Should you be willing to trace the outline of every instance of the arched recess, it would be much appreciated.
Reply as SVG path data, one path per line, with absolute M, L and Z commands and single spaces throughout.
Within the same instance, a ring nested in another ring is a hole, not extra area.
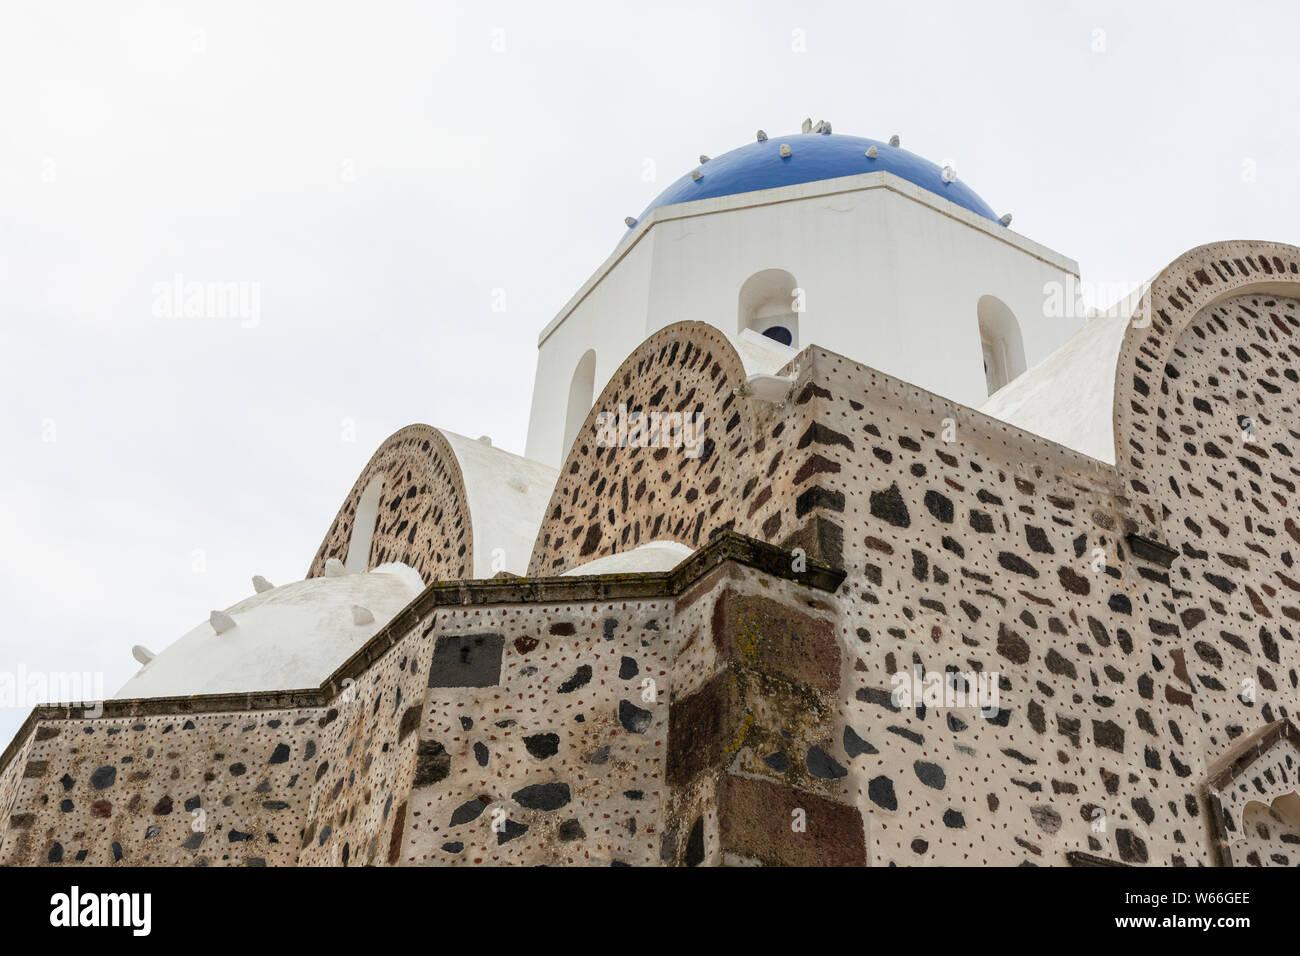
M 362 505 L 377 479 L 382 489 L 364 565 L 355 568 L 363 570 L 397 560 L 417 570 L 425 582 L 466 579 L 473 576 L 473 532 L 464 480 L 456 456 L 442 434 L 433 427 L 418 423 L 399 430 L 381 444 L 359 476 L 321 544 L 306 576 L 320 576 L 328 558 L 349 559 L 356 528 L 364 539 L 366 512 Z
M 1266 814 L 1277 814 L 1281 828 L 1290 833 L 1300 824 L 1300 797 L 1296 793 L 1296 775 L 1300 765 L 1300 731 L 1289 719 L 1280 719 L 1238 739 L 1223 755 L 1210 764 L 1205 790 L 1208 803 L 1210 830 L 1220 865 L 1272 865 L 1271 850 L 1279 849 L 1288 855 L 1288 864 L 1295 865 L 1296 845 L 1280 839 L 1273 827 L 1264 839 L 1251 824 L 1259 824 L 1258 805 L 1262 804 Z
M 560 453 L 561 461 L 567 455 L 574 439 L 590 411 L 594 397 L 596 354 L 594 350 L 589 349 L 580 359 L 572 376 L 568 397 L 562 447 Z
M 1008 306 L 999 299 L 991 295 L 984 295 L 977 301 L 977 318 L 983 358 L 987 391 L 990 396 L 1026 370 L 1025 352 L 1019 323 Z
M 1266 841 L 1273 839 L 1279 832 L 1289 835 L 1296 846 L 1300 846 L 1300 792 L 1292 790 L 1273 799 L 1271 803 L 1256 800 L 1247 802 L 1242 812 L 1242 830 L 1244 834 Z
M 383 473 L 373 476 L 366 486 L 359 500 L 353 520 L 347 553 L 344 563 L 345 569 L 350 572 L 359 573 L 368 569 L 370 553 L 379 512 L 380 501 L 385 481 Z
M 1169 621 L 1179 634 L 1192 695 L 1166 691 L 1211 738 L 1231 739 L 1258 720 L 1293 714 L 1300 650 L 1289 631 L 1300 618 L 1300 539 L 1297 455 L 1300 447 L 1300 248 L 1269 243 L 1229 242 L 1207 245 L 1186 253 L 1156 276 L 1136 306 L 1121 343 L 1114 385 L 1116 472 L 1122 490 L 1130 500 L 1131 532 L 1169 547 L 1177 583 L 1167 612 L 1149 619 L 1152 632 Z
M 751 329 L 780 343 L 796 348 L 800 347 L 799 329 L 800 315 L 804 308 L 802 291 L 793 275 L 782 269 L 767 269 L 754 274 L 743 283 L 739 293 L 738 314 L 738 332 Z
M 763 444 L 755 423 L 754 402 L 738 396 L 747 380 L 741 360 L 722 331 L 701 322 L 681 322 L 655 332 L 624 361 L 595 402 L 569 450 L 537 536 L 528 572 L 530 576 L 556 575 L 585 562 L 657 540 L 673 540 L 694 549 L 707 542 L 711 534 L 726 527 L 755 534 L 748 524 L 760 526 L 769 513 L 758 511 L 748 499 L 769 462 L 756 456 Z
M 1163 428 L 1162 397 L 1171 394 L 1166 372 L 1176 344 L 1195 319 L 1216 303 L 1234 296 L 1252 294 L 1300 297 L 1300 248 L 1271 242 L 1233 241 L 1207 244 L 1184 253 L 1156 276 L 1139 299 L 1121 345 L 1115 373 L 1114 425 L 1116 468 L 1143 520 L 1140 533 L 1159 539 L 1162 511 L 1160 499 L 1165 490 L 1153 484 L 1148 470 L 1183 442 L 1182 436 Z M 1260 326 L 1265 335 L 1290 337 L 1294 333 L 1276 327 L 1267 317 Z

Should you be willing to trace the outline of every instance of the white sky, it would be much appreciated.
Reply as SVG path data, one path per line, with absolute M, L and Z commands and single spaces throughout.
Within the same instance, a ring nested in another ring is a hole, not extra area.
M 1297 6 L 1241 3 L 897 3 L 252 3 L 5 3 L 0 13 L 0 412 L 0 671 L 97 671 L 111 695 L 135 669 L 131 644 L 160 649 L 208 615 L 250 594 L 254 572 L 280 584 L 301 578 L 342 500 L 378 443 L 404 424 L 424 421 L 523 452 L 537 333 L 612 249 L 631 216 L 704 153 L 716 155 L 752 140 L 755 128 L 793 133 L 804 116 L 829 119 L 837 132 L 888 138 L 936 161 L 952 159 L 960 176 L 1026 235 L 1080 261 L 1085 280 L 1137 283 L 1189 248 L 1214 239 L 1299 240 Z M 154 284 L 185 280 L 257 283 L 260 321 L 157 316 Z M 30 707 L 0 707 L 1 748 Z M 506 312 L 491 310 L 493 289 L 505 290 Z M 641 180 L 646 158 L 656 162 L 658 182 Z M 807 52 L 793 52 L 794 30 L 804 31 Z M 343 419 L 355 421 L 355 441 L 343 441 Z

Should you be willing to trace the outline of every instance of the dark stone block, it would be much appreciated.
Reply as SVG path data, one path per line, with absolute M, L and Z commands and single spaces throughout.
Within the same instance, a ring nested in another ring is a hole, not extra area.
M 624 699 L 619 702 L 618 714 L 621 725 L 630 733 L 643 734 L 649 727 L 653 716 L 650 711 L 641 708 Z
M 921 782 L 932 789 L 942 790 L 946 784 L 946 775 L 942 767 L 935 763 L 918 760 L 914 762 L 914 771 Z
M 502 830 L 498 831 L 497 838 L 498 845 L 503 844 L 520 836 L 530 828 L 526 825 L 507 819 L 504 823 Z
M 399 726 L 399 741 L 404 740 L 409 734 L 418 729 L 422 717 L 423 705 L 416 705 L 407 708 L 402 717 Z
M 529 754 L 538 759 L 545 759 L 556 754 L 559 748 L 560 739 L 558 735 L 553 733 L 543 733 L 524 737 L 525 746 Z
M 1097 746 L 1108 748 L 1120 753 L 1124 753 L 1124 745 L 1125 737 L 1124 730 L 1112 721 L 1103 721 L 1092 720 L 1094 741 Z
M 418 787 L 431 785 L 444 779 L 449 775 L 451 758 L 442 744 L 435 741 L 421 741 L 418 748 L 413 786 Z
M 704 861 L 705 855 L 704 822 L 700 816 L 695 821 L 691 828 L 685 848 L 683 859 L 684 866 L 691 867 L 697 866 Z
M 863 866 L 866 862 L 862 817 L 855 806 L 838 803 L 816 795 L 766 781 L 726 776 L 719 782 L 718 795 L 719 838 L 722 851 L 780 866 Z M 797 810 L 802 811 L 806 829 L 800 833 L 791 826 Z
M 504 640 L 503 634 L 482 634 L 438 637 L 434 650 L 428 683 L 428 687 L 487 687 L 499 684 Z
M 568 804 L 571 799 L 570 789 L 567 783 L 549 783 L 532 785 L 515 792 L 511 797 L 522 807 L 535 810 L 550 811 L 558 809 Z
M 910 523 L 910 515 L 897 484 L 896 482 L 884 491 L 871 493 L 869 498 L 871 515 L 897 527 L 908 527 Z
M 813 746 L 808 749 L 805 762 L 809 773 L 813 776 L 822 779 L 837 779 L 847 776 L 847 770 L 829 755 L 820 746 Z
M 717 597 L 711 621 L 714 644 L 729 657 L 806 685 L 833 693 L 839 691 L 841 655 L 834 627 L 829 621 L 809 615 L 796 608 L 767 598 L 741 594 L 729 589 Z
M 1117 828 L 1115 832 L 1116 847 L 1122 860 L 1127 863 L 1146 863 L 1148 859 L 1148 852 L 1145 842 L 1130 830 L 1126 828 Z
M 843 744 L 845 751 L 850 759 L 864 754 L 870 755 L 878 753 L 876 748 L 857 734 L 852 728 L 846 725 L 843 734 Z
M 896 810 L 898 805 L 892 781 L 889 777 L 881 775 L 874 778 L 868 782 L 868 795 L 872 802 L 886 810 Z
M 724 673 L 714 677 L 693 694 L 673 702 L 669 710 L 667 777 L 672 786 L 682 786 L 706 770 L 721 766 L 723 758 L 724 735 L 728 729 L 729 707 L 728 676 Z
M 593 672 L 591 666 L 585 664 L 578 667 L 573 674 L 557 688 L 557 692 L 567 694 L 589 683 L 593 676 Z
M 478 797 L 460 805 L 453 812 L 448 825 L 452 827 L 463 825 L 478 818 L 486 807 L 488 803 Z
M 102 790 L 112 786 L 115 782 L 117 774 L 117 769 L 113 766 L 103 766 L 94 771 L 90 778 L 90 784 L 96 790 Z

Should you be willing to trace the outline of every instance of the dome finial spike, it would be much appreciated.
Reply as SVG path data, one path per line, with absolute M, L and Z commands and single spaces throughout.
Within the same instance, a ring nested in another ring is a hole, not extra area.
M 225 633 L 235 628 L 237 625 L 231 616 L 224 612 L 217 610 L 213 610 L 210 614 L 210 623 L 214 630 L 219 635 Z
M 792 154 L 792 150 L 789 144 L 782 143 L 779 148 L 779 155 L 783 158 L 789 158 Z
M 133 658 L 142 665 L 146 665 L 152 661 L 156 655 L 141 645 L 134 645 L 131 651 Z
M 325 562 L 324 569 L 324 577 L 339 577 L 344 576 L 347 572 L 343 562 L 337 558 L 331 557 Z
M 759 129 L 756 134 L 756 140 L 759 142 L 765 142 L 768 138 L 765 130 Z
M 354 625 L 359 626 L 374 623 L 375 618 L 370 610 L 360 605 L 352 605 L 351 610 L 351 614 Z
M 866 150 L 865 157 L 873 159 L 878 156 L 878 149 L 874 144 Z
M 999 218 L 999 223 L 1005 227 L 1009 227 L 1012 221 L 1012 214 L 1008 213 Z
M 698 168 L 693 170 L 692 171 L 691 176 L 692 180 L 698 182 L 703 178 L 703 175 Z
M 630 216 L 624 218 L 625 225 L 629 228 L 634 228 L 637 224 L 638 220 Z
M 805 134 L 810 133 L 812 129 L 812 122 L 811 118 L 805 118 L 801 125 L 801 132 Z
M 273 589 L 274 585 L 269 582 L 266 578 L 260 575 L 253 575 L 252 582 L 256 593 L 263 593 Z
M 701 165 L 708 163 L 710 161 L 710 157 L 706 154 L 700 154 L 699 161 Z
M 956 180 L 957 176 L 955 169 L 950 165 L 945 165 L 942 170 L 941 176 L 943 181 L 946 183 L 950 183 Z
M 889 141 L 889 145 L 893 147 L 899 147 L 901 144 L 901 140 L 899 134 L 895 134 L 890 137 Z

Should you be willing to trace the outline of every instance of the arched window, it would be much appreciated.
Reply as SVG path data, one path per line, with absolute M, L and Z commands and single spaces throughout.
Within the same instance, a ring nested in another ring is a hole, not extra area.
M 1024 349 L 1019 325 L 1013 313 L 1002 301 L 990 295 L 985 295 L 978 300 L 977 312 L 987 391 L 992 394 L 1025 371 Z
M 1278 835 L 1284 833 L 1293 838 L 1300 837 L 1300 794 L 1295 790 L 1277 797 L 1270 805 L 1259 801 L 1249 801 L 1242 811 L 1242 831 L 1245 835 L 1257 837 L 1266 840 L 1276 839 Z
M 565 459 L 577 435 L 591 408 L 594 396 L 596 352 L 589 349 L 580 359 L 572 379 L 569 392 L 562 449 L 560 455 L 561 462 Z
M 795 348 L 799 348 L 799 318 L 804 309 L 803 294 L 792 274 L 783 270 L 770 269 L 758 272 L 745 281 L 740 290 L 738 332 L 751 329 L 780 343 Z
M 345 569 L 350 572 L 361 573 L 367 570 L 373 536 L 376 528 L 380 501 L 384 484 L 384 476 L 375 476 L 368 484 L 361 495 L 354 517 L 348 549 L 344 563 Z

